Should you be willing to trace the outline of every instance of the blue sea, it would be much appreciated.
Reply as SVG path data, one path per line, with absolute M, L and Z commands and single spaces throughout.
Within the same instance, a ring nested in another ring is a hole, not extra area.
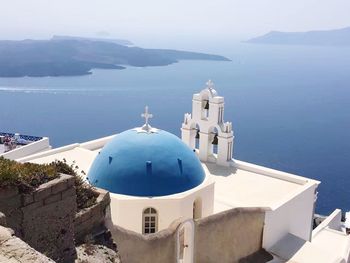
M 233 62 L 193 61 L 183 61 L 169 66 L 138 68 L 130 67 L 125 70 L 94 70 L 92 75 L 73 77 L 17 78 L 0 78 L 0 131 L 18 132 L 24 134 L 46 136 L 50 137 L 51 144 L 55 147 L 75 142 L 80 142 L 120 132 L 144 124 L 140 115 L 144 109 L 147 104 L 155 117 L 150 121 L 152 125 L 179 135 L 184 113 L 191 111 L 192 94 L 201 90 L 208 79 L 212 79 L 219 94 L 225 97 L 225 120 L 233 122 L 235 137 L 234 158 L 313 178 L 321 181 L 316 212 L 328 215 L 334 208 L 340 208 L 346 211 L 350 210 L 350 48 L 257 45 L 249 44 L 235 44 L 228 48 L 211 50 L 216 53 L 229 57 Z

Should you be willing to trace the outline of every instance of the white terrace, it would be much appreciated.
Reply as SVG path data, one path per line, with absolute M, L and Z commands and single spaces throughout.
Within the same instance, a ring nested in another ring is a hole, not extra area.
M 206 163 L 202 163 L 205 172 L 211 176 L 215 182 L 215 198 L 214 211 L 215 213 L 236 207 L 264 207 L 272 209 L 289 199 L 298 194 L 303 190 L 311 185 L 320 183 L 314 180 L 274 170 L 244 162 L 235 160 L 234 167 L 217 166 L 216 164 Z M 93 161 L 98 153 L 115 135 L 110 136 L 82 143 L 76 143 L 62 147 L 42 152 L 22 158 L 17 161 L 26 162 L 31 162 L 41 164 L 65 159 L 69 165 L 74 163 L 79 167 L 79 171 L 83 170 L 87 174 Z

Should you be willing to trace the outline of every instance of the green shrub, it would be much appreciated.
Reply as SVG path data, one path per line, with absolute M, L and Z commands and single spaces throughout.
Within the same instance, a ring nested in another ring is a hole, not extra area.
M 85 181 L 79 173 L 78 171 L 79 167 L 75 165 L 75 162 L 72 163 L 74 164 L 68 165 L 65 159 L 62 160 L 64 161 L 56 161 L 51 164 L 56 167 L 56 171 L 58 171 L 58 173 L 62 173 L 70 175 L 73 175 L 75 178 L 75 185 L 77 197 L 77 204 L 78 210 L 89 207 L 96 203 L 96 200 L 99 194 L 95 191 L 94 190 L 92 186 Z M 85 175 L 85 171 L 81 171 L 80 173 Z
M 21 193 L 27 193 L 32 191 L 40 185 L 58 177 L 58 173 L 54 166 L 50 164 L 48 165 L 42 165 L 30 163 L 20 163 L 0 157 L 0 188 L 9 187 L 13 186 L 18 187 Z
M 35 190 L 40 185 L 54 179 L 59 177 L 59 174 L 62 173 L 74 176 L 77 199 L 77 206 L 78 210 L 88 207 L 96 203 L 96 199 L 98 194 L 93 188 L 93 187 L 84 181 L 78 171 L 79 167 L 74 164 L 68 165 L 65 159 L 62 161 L 55 161 L 49 164 L 20 163 L 0 157 L 0 188 L 13 187 L 18 187 L 20 193 L 29 193 Z M 81 174 L 85 174 L 82 170 Z

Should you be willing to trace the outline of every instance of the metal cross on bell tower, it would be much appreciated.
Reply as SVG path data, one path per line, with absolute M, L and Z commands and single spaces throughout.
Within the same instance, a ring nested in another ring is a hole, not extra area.
M 214 88 L 214 84 L 212 80 L 209 79 L 206 83 L 208 89 L 211 90 Z

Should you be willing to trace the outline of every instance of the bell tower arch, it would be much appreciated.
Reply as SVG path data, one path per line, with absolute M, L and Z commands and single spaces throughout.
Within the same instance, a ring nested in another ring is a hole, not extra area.
M 229 166 L 232 161 L 233 143 L 234 138 L 231 122 L 224 122 L 224 98 L 218 95 L 214 88 L 214 84 L 210 79 L 206 84 L 206 88 L 199 93 L 193 95 L 192 104 L 192 113 L 186 113 L 184 117 L 184 121 L 181 128 L 182 134 L 182 139 L 187 145 L 195 150 L 196 138 L 199 140 L 198 154 L 201 161 L 208 162 L 213 162 L 219 165 Z

